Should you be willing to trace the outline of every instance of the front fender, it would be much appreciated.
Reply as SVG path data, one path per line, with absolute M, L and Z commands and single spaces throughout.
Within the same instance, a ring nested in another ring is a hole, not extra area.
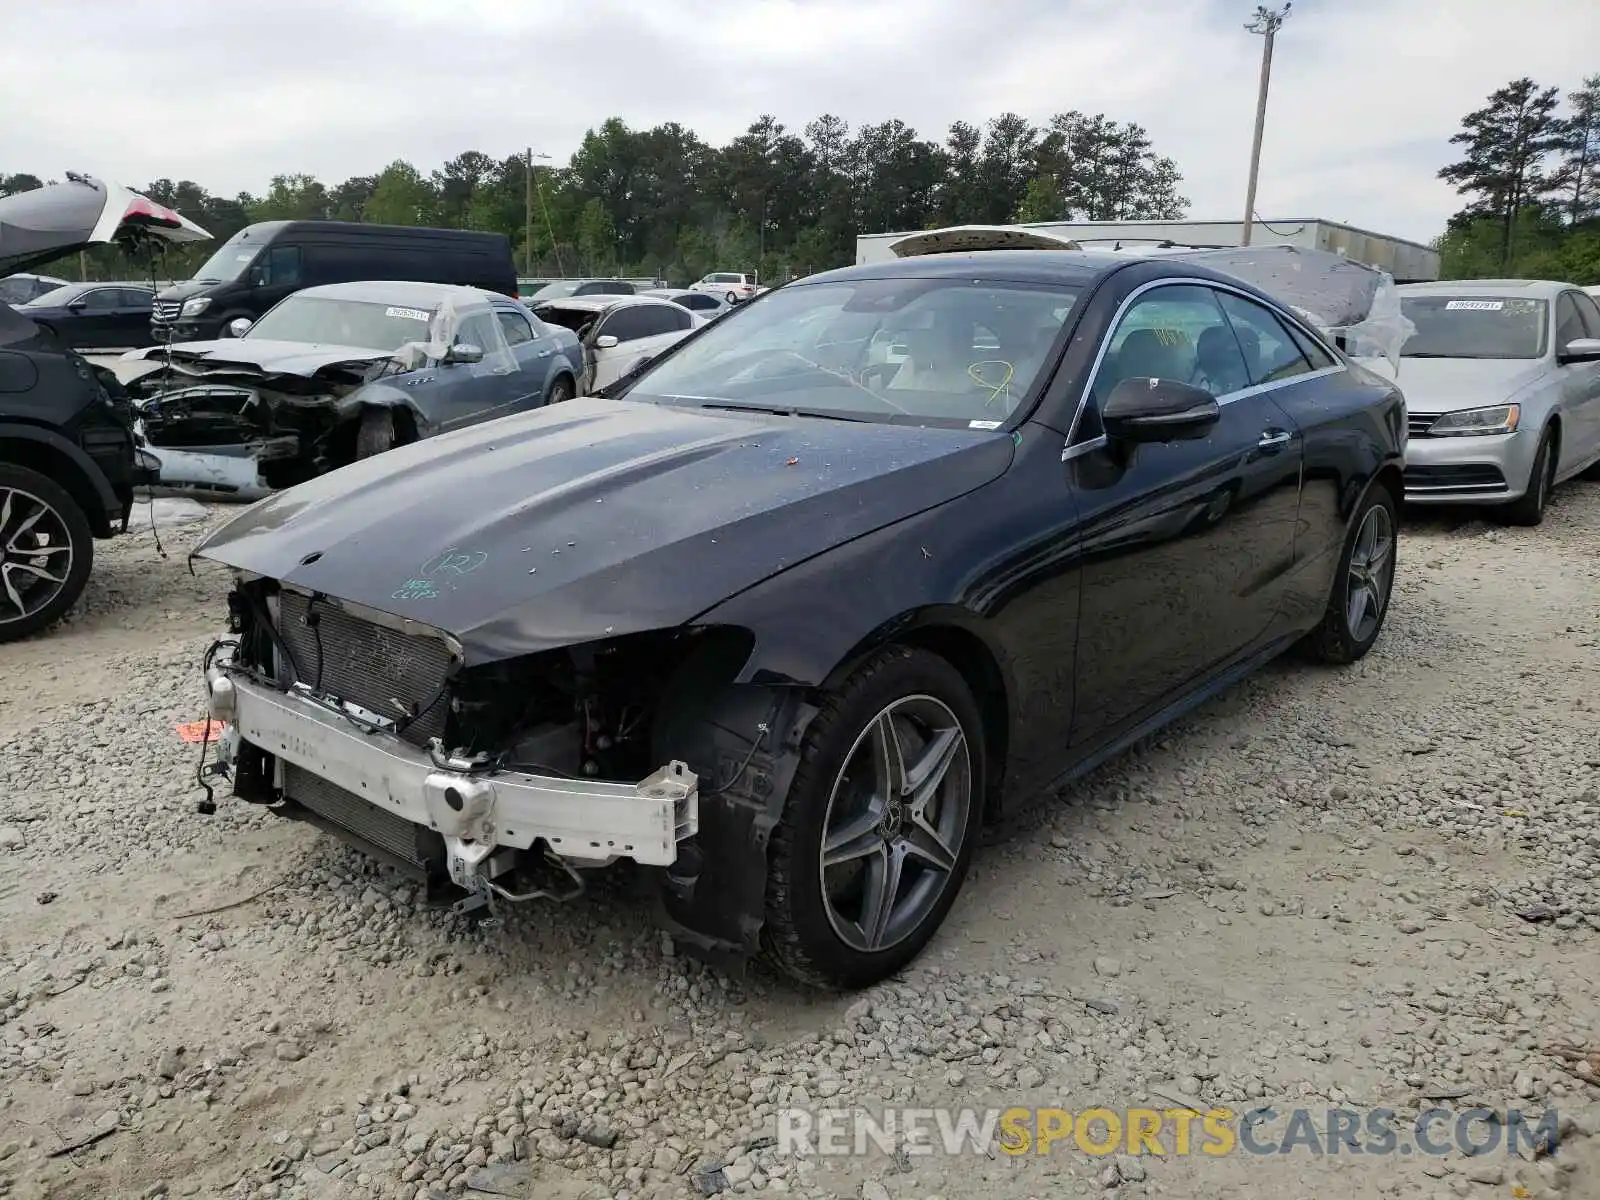
M 696 617 L 694 624 L 732 625 L 752 631 L 756 646 L 736 680 L 742 683 L 820 687 L 834 682 L 840 670 L 876 646 L 924 627 L 956 627 L 979 639 L 999 662 L 1005 658 L 992 634 L 986 614 L 1008 598 L 982 564 L 993 555 L 982 525 L 954 529 L 943 504 L 868 534 L 781 571 Z
M 378 380 L 363 385 L 337 399 L 333 408 L 340 423 L 358 418 L 361 411 L 367 408 L 383 408 L 409 411 L 421 436 L 434 429 L 434 424 L 418 405 L 409 389 L 395 385 L 387 380 Z
M 70 461 L 80 474 L 84 485 L 91 489 L 106 520 L 121 512 L 123 507 L 105 474 L 80 446 L 50 429 L 16 422 L 0 422 L 0 442 L 12 440 L 50 448 Z M 92 512 L 87 515 L 97 527 L 104 523 Z M 28 459 L 22 459 L 18 465 L 29 465 Z M 78 490 L 68 486 L 69 492 Z

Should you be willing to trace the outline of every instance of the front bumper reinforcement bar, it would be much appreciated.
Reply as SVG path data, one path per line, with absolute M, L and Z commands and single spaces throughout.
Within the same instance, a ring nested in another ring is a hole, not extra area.
M 219 660 L 207 674 L 213 715 L 231 725 L 223 739 L 235 757 L 239 738 L 284 763 L 292 763 L 385 810 L 442 834 L 448 847 L 452 876 L 497 873 L 472 870 L 500 848 L 528 849 L 541 839 L 552 854 L 577 866 L 598 865 L 624 856 L 654 867 L 676 862 L 679 842 L 698 832 L 698 779 L 682 762 L 673 761 L 638 783 L 621 783 L 503 770 L 489 771 L 412 746 L 389 731 L 367 729 L 299 685 L 284 693 L 243 676 Z

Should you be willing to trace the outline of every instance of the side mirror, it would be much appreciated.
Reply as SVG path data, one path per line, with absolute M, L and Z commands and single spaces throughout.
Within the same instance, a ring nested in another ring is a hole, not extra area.
M 1558 363 L 1565 365 L 1571 363 L 1600 361 L 1600 338 L 1579 338 L 1568 342 L 1557 355 Z
M 1197 439 L 1205 436 L 1220 418 L 1220 408 L 1215 398 L 1203 389 L 1178 381 L 1134 376 L 1120 382 L 1112 392 L 1100 414 L 1108 439 L 1135 443 L 1150 443 Z
M 87 308 L 87 299 L 79 297 L 69 302 L 66 306 L 69 311 L 76 312 L 80 312 Z
M 474 344 L 462 342 L 454 344 L 446 353 L 443 360 L 444 364 L 475 364 L 481 362 L 484 356 L 483 348 Z
M 235 319 L 228 324 L 227 329 L 229 336 L 242 339 L 254 323 L 249 318 L 241 317 Z
M 615 335 L 603 334 L 598 337 L 595 342 L 596 349 L 609 349 L 619 345 L 619 340 Z

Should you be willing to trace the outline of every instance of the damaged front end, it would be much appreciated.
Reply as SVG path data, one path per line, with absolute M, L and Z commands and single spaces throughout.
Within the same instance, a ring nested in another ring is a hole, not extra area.
M 755 949 L 764 907 L 766 846 L 797 760 L 794 750 L 809 711 L 798 689 L 733 683 L 753 647 L 748 633 L 728 627 L 684 627 L 612 638 L 469 667 L 459 643 L 435 628 L 265 580 L 243 577 L 230 598 L 230 632 L 209 655 L 207 680 L 212 716 L 226 724 L 221 759 L 201 773 L 231 777 L 235 796 L 310 822 L 414 877 L 463 913 L 509 901 L 573 898 L 582 891 L 585 873 L 625 861 L 656 873 L 670 928 L 690 949 L 732 963 Z
M 168 363 L 128 385 L 138 402 L 140 423 L 148 450 L 160 462 L 161 484 L 215 492 L 245 500 L 310 479 L 355 458 L 354 436 L 345 399 L 362 389 L 382 368 L 384 357 L 332 363 L 308 375 L 274 372 L 242 364 L 186 359 L 175 354 Z

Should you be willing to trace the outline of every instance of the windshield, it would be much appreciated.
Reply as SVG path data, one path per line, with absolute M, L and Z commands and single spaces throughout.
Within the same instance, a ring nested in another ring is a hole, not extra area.
M 795 411 L 872 420 L 992 428 L 1018 410 L 1041 372 L 1079 290 L 1073 287 L 957 279 L 893 278 L 799 285 L 776 291 L 732 318 L 719 321 L 640 377 L 628 398 L 719 407 Z
M 392 352 L 408 342 L 427 340 L 431 309 L 312 296 L 301 293 L 288 297 L 265 314 L 244 336 L 250 339 L 342 345 Z
M 263 244 L 257 236 L 247 236 L 247 230 L 241 232 L 221 246 L 192 276 L 193 280 L 200 282 L 227 282 L 239 278 L 261 250 Z
M 1462 295 L 1427 295 L 1402 298 L 1402 313 L 1416 325 L 1416 331 L 1405 343 L 1400 353 L 1402 358 L 1537 359 L 1544 356 L 1547 337 L 1547 302 L 1541 299 Z

